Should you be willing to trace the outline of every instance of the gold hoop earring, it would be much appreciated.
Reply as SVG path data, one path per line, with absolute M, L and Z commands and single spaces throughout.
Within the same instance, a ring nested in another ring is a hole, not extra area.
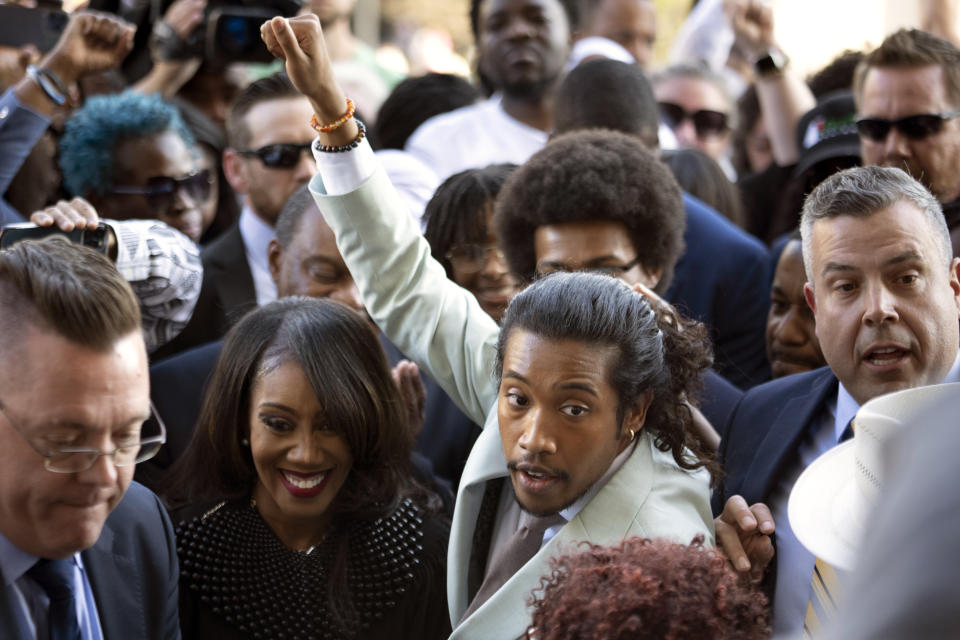
M 634 440 L 635 436 L 635 432 L 633 429 L 629 429 L 630 438 L 630 442 L 632 442 Z

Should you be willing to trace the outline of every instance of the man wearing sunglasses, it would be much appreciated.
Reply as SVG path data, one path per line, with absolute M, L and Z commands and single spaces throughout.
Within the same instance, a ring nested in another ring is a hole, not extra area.
M 729 176 L 732 172 L 727 155 L 729 149 L 732 126 L 733 103 L 722 78 L 705 67 L 689 64 L 677 64 L 666 69 L 653 77 L 652 81 L 662 120 L 673 132 L 680 148 L 693 148 L 701 150 L 722 166 Z
M 942 204 L 956 255 L 960 252 L 960 51 L 951 43 L 924 31 L 903 29 L 887 37 L 879 47 L 868 55 L 857 69 L 854 88 L 859 114 L 858 126 L 863 164 L 903 168 L 928 188 Z
M 60 162 L 66 186 L 71 195 L 83 197 L 93 205 L 102 216 L 116 220 L 139 219 L 157 219 L 178 230 L 197 242 L 204 231 L 201 206 L 209 194 L 214 178 L 210 173 L 199 169 L 198 158 L 193 154 L 194 139 L 175 108 L 155 95 L 147 96 L 133 92 L 92 97 L 68 120 L 60 147 Z
M 0 638 L 179 638 L 177 600 L 178 565 L 171 524 L 157 496 L 132 481 L 135 464 L 155 454 L 166 436 L 162 424 L 151 418 L 147 364 L 138 303 L 130 287 L 108 259 L 93 250 L 56 238 L 22 242 L 0 253 L 0 333 L 5 341 L 0 353 L 0 575 Z

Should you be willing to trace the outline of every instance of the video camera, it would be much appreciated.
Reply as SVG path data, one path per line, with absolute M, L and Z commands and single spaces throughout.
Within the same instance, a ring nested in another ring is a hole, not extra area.
M 163 11 L 160 6 L 162 0 L 153 0 L 153 32 L 150 39 L 150 46 L 156 59 L 183 59 L 201 57 L 210 64 L 241 62 L 270 62 L 274 59 L 261 40 L 260 27 L 264 22 L 278 15 L 289 17 L 298 14 L 304 0 L 211 0 L 207 5 L 205 19 L 186 40 L 180 38 L 169 26 L 162 22 Z

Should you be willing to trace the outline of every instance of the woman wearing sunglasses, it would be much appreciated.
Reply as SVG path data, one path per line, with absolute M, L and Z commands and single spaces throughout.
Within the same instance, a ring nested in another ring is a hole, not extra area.
M 229 334 L 209 387 L 194 438 L 175 470 L 169 500 L 189 506 L 175 512 L 181 572 L 181 627 L 184 638 L 445 638 L 450 631 L 445 594 L 445 558 L 449 524 L 435 514 L 437 499 L 413 484 L 408 467 L 412 437 L 406 426 L 403 404 L 376 337 L 360 315 L 330 300 L 287 298 L 249 313 Z

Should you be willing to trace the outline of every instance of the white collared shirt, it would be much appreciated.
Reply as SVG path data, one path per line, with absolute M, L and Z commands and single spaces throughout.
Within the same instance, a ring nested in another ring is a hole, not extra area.
M 789 472 L 785 474 L 772 493 L 769 506 L 776 524 L 777 554 L 777 575 L 775 595 L 773 606 L 773 634 L 775 638 L 797 636 L 802 628 L 811 594 L 811 579 L 816 559 L 797 539 L 790 525 L 787 506 L 790 493 L 800 473 L 817 458 L 838 444 L 843 431 L 859 409 L 859 405 L 841 383 L 838 387 L 836 397 L 825 407 L 818 425 L 801 445 L 798 451 L 799 460 Z M 942 382 L 960 382 L 960 352 L 950 370 Z
M 277 290 L 270 273 L 268 259 L 268 245 L 275 235 L 274 228 L 261 219 L 248 206 L 244 204 L 238 223 L 253 281 L 258 305 L 262 306 L 277 299 Z

